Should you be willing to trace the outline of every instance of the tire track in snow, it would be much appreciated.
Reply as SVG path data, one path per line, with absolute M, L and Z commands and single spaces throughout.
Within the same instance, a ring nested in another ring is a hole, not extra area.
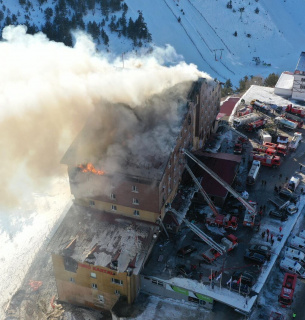
M 179 22 L 181 26 L 184 30 L 187 35 L 201 57 L 211 69 L 212 70 L 218 75 L 222 78 L 226 80 L 228 80 L 225 76 L 221 75 L 214 67 L 212 67 L 204 57 L 195 43 L 195 42 L 187 31 L 185 27 L 182 23 L 181 21 Z M 166 0 L 163 0 L 166 5 L 178 21 L 178 17 L 174 12 L 167 2 Z M 209 46 L 208 48 L 210 49 Z

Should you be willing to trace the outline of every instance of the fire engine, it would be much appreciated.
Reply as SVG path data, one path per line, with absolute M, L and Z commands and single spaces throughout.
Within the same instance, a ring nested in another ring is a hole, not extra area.
M 233 216 L 232 216 L 229 214 L 225 215 L 219 214 L 213 217 L 207 217 L 205 221 L 208 225 L 213 226 L 223 227 L 225 229 L 229 229 L 236 230 L 238 226 L 237 219 L 237 217 Z
M 245 130 L 249 132 L 253 132 L 251 131 L 261 128 L 267 123 L 267 119 L 262 118 L 260 119 L 259 119 L 253 122 L 249 123 L 245 125 Z
M 270 155 L 274 155 L 276 154 L 276 150 L 274 148 L 263 145 L 262 147 L 262 145 L 258 145 L 258 146 L 253 148 L 253 151 L 256 153 L 264 153 Z
M 224 252 L 228 252 L 234 249 L 238 244 L 238 238 L 231 234 L 221 239 L 221 244 L 223 247 Z M 202 257 L 208 262 L 210 263 L 212 262 L 222 255 L 220 252 L 213 248 L 211 248 L 206 251 L 207 252 L 202 253 Z
M 255 224 L 255 218 L 256 214 L 246 209 L 244 218 L 243 222 L 243 226 L 249 227 L 253 228 Z M 256 209 L 257 209 L 257 203 L 253 201 L 249 201 L 249 204 Z
M 234 154 L 241 154 L 243 150 L 243 144 L 247 142 L 247 140 L 241 136 L 236 140 L 234 147 Z
M 262 118 L 258 115 L 253 113 L 252 113 L 239 117 L 234 118 L 233 123 L 233 125 L 236 129 L 236 127 L 240 127 L 246 124 L 254 121 L 260 118 Z
M 279 156 L 273 156 L 265 154 L 258 154 L 252 153 L 250 156 L 250 160 L 256 160 L 260 161 L 262 165 L 276 168 L 276 167 L 280 166 L 281 162 L 281 160 Z
M 294 106 L 291 104 L 289 104 L 286 108 L 285 112 L 286 112 L 297 115 L 303 118 L 305 118 L 305 108 L 301 107 Z
M 304 122 L 302 118 L 296 115 L 292 114 L 286 112 L 285 114 L 285 118 L 288 119 L 288 120 L 296 123 L 298 128 L 302 128 L 304 124 Z
M 255 109 L 261 112 L 267 113 L 270 111 L 271 107 L 262 102 L 256 99 L 255 99 L 250 102 L 250 103 L 254 108 Z
M 197 164 L 204 170 L 208 173 L 216 180 L 234 196 L 238 200 L 245 206 L 247 210 L 255 216 L 256 214 L 256 208 L 252 207 L 247 201 L 226 182 L 220 178 L 217 174 L 210 169 L 198 159 L 191 153 L 187 150 L 182 150 L 183 153 Z M 222 224 L 227 224 L 228 228 L 236 230 L 237 226 L 237 218 L 230 215 L 225 216 L 219 214 L 214 204 L 209 197 L 192 171 L 186 163 L 185 165 L 186 169 L 190 175 L 201 193 L 210 207 L 215 217 L 216 218 L 211 218 L 218 221 L 222 219 Z M 197 235 L 212 248 L 216 251 L 221 255 L 226 254 L 226 247 L 219 244 L 206 234 L 200 229 L 195 225 L 184 218 L 183 222 Z M 167 208 L 178 216 L 182 215 L 169 205 Z M 230 242 L 233 239 L 228 239 Z M 244 138 L 247 139 L 247 137 Z
M 297 279 L 297 275 L 295 274 L 285 273 L 284 280 L 282 286 L 281 294 L 279 295 L 278 300 L 282 307 L 286 307 L 292 304 L 293 300 L 293 297 L 296 285 Z
M 297 127 L 297 123 L 295 123 L 295 122 L 282 117 L 276 117 L 274 120 L 275 124 L 276 124 L 281 128 L 285 128 L 291 130 L 295 130 Z
M 278 154 L 287 155 L 288 151 L 287 146 L 283 144 L 278 143 L 278 144 L 275 143 L 265 142 L 263 145 L 268 147 L 271 148 L 275 149 Z
M 245 107 L 237 111 L 237 116 L 239 117 L 244 116 L 253 112 L 253 108 L 252 106 L 248 106 L 246 107 Z

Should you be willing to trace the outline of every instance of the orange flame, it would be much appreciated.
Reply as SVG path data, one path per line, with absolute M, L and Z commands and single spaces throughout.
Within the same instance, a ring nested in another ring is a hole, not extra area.
M 101 170 L 97 170 L 92 163 L 88 163 L 87 165 L 78 165 L 78 169 L 79 167 L 82 171 L 83 172 L 90 172 L 97 175 L 104 175 L 105 173 L 105 172 Z

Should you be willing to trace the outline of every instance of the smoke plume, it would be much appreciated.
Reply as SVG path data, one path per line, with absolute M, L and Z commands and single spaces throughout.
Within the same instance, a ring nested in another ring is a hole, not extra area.
M 140 154 L 145 146 L 151 145 L 150 152 L 153 154 L 167 147 L 166 134 L 177 129 L 179 107 L 185 102 L 184 98 L 191 82 L 203 76 L 209 79 L 209 76 L 198 71 L 195 65 L 186 65 L 171 47 L 155 48 L 149 53 L 132 53 L 124 55 L 124 69 L 121 57 L 111 57 L 106 53 L 98 53 L 89 37 L 82 33 L 75 34 L 75 44 L 73 48 L 51 41 L 42 33 L 32 35 L 26 34 L 26 26 L 8 26 L 3 31 L 3 39 L 0 43 L 0 140 L 2 157 L 1 174 L 2 182 L 0 188 L 2 204 L 14 206 L 23 198 L 44 187 L 53 176 L 63 175 L 67 168 L 59 163 L 69 146 L 95 109 L 96 114 L 92 118 L 92 125 L 100 131 L 103 137 L 98 147 L 109 155 L 122 158 L 126 151 Z M 89 142 L 87 153 L 92 152 Z M 146 143 L 140 143 L 144 138 Z

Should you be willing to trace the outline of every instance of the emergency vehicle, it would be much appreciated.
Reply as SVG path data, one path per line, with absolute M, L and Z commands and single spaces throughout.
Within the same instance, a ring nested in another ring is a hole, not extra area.
M 258 176 L 261 165 L 260 161 L 254 160 L 253 161 L 251 168 L 247 177 L 246 182 L 249 185 L 254 185 L 256 180 Z
M 253 107 L 255 109 L 259 111 L 264 113 L 268 113 L 271 109 L 271 107 L 260 101 L 256 99 L 255 99 L 250 102 L 250 103 Z
M 259 119 L 253 122 L 249 123 L 245 125 L 245 130 L 249 132 L 251 132 L 257 129 L 261 128 L 267 123 L 267 119 L 262 118 L 260 119 Z
M 228 252 L 234 249 L 238 244 L 237 236 L 236 238 L 235 236 L 231 234 L 221 239 L 221 245 L 223 248 L 224 252 Z M 202 255 L 205 260 L 210 263 L 212 262 L 222 255 L 222 253 L 218 252 L 216 249 L 212 248 L 211 248 L 202 254 Z
M 264 142 L 263 145 L 268 147 L 271 148 L 275 149 L 278 154 L 287 155 L 288 149 L 287 151 L 287 146 L 283 144 L 277 143 L 279 144 L 268 142 Z
M 208 225 L 213 226 L 222 227 L 225 229 L 229 229 L 236 230 L 238 226 L 237 219 L 238 221 L 237 217 L 233 216 L 232 216 L 229 214 L 225 215 L 219 214 L 217 216 L 209 217 L 207 217 L 205 221 Z
M 265 154 L 261 154 L 251 153 L 250 156 L 250 160 L 257 160 L 261 162 L 261 166 L 262 165 L 275 168 L 280 166 L 281 162 L 281 160 L 279 156 L 273 156 Z
M 293 300 L 293 297 L 296 285 L 297 279 L 297 275 L 295 274 L 285 273 L 284 280 L 283 279 L 282 289 L 280 294 L 278 298 L 278 300 L 282 307 L 286 307 L 292 304 Z
M 304 119 L 303 119 L 296 115 L 291 114 L 286 112 L 285 114 L 285 118 L 291 121 L 296 123 L 298 128 L 302 128 L 304 124 Z
M 253 148 L 253 151 L 256 153 L 264 153 L 270 155 L 276 155 L 276 153 L 277 153 L 275 149 L 267 146 L 258 145 L 258 146 Z
M 291 104 L 289 104 L 286 108 L 285 112 L 286 112 L 297 115 L 303 118 L 305 118 L 305 108 L 301 107 L 294 106 Z
M 286 257 L 285 257 L 281 260 L 280 265 L 280 269 L 290 273 L 293 274 L 295 274 L 301 278 L 305 278 L 305 271 L 301 264 L 293 260 Z

